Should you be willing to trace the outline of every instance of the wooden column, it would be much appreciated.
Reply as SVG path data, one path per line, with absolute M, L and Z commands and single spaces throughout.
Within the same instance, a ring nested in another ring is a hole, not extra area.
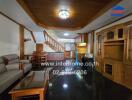
M 88 33 L 84 33 L 84 41 L 87 45 L 88 43 Z
M 91 42 L 90 53 L 92 53 L 93 55 L 94 51 L 94 30 L 91 34 Z
M 20 41 L 20 58 L 21 60 L 24 59 L 24 28 L 21 24 L 19 27 L 19 31 Z

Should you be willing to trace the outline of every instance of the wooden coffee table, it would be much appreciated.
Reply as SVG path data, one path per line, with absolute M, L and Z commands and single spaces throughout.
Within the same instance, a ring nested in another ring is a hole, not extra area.
M 18 86 L 16 86 L 8 93 L 11 94 L 12 100 L 15 100 L 19 97 L 26 96 L 35 95 L 39 95 L 40 99 L 38 100 L 44 100 L 44 98 L 48 85 L 48 77 L 47 73 L 46 73 L 43 71 L 33 71 L 31 72 L 21 81 L 16 85 Z

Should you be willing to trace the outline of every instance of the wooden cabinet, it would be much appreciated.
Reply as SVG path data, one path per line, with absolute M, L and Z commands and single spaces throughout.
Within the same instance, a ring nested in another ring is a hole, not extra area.
M 124 40 L 126 37 L 124 28 L 125 28 L 124 24 L 119 24 L 121 25 L 117 25 L 110 28 L 103 30 L 105 31 L 105 35 L 104 40 L 106 42 L 115 41 Z
M 96 58 L 95 61 L 95 67 L 98 72 L 103 73 L 103 63 L 101 59 Z
M 108 43 L 104 43 L 104 58 L 107 58 L 119 61 L 123 61 L 124 55 L 124 41 L 115 41 L 117 42 L 113 41 L 112 43 L 112 41 Z
M 125 28 L 124 24 L 120 24 L 122 25 L 118 25 L 116 26 L 116 30 L 115 39 L 118 40 L 122 40 L 126 38 L 125 29 L 123 28 Z
M 103 71 L 104 69 L 103 73 L 104 71 L 103 75 L 111 80 L 115 81 L 117 83 L 123 84 L 123 66 L 124 66 L 122 62 L 120 62 L 113 60 L 105 59 L 104 62 L 104 67 Z
M 70 59 L 70 51 L 65 51 L 64 53 L 64 57 L 68 59 L 69 57 Z
M 114 40 L 115 38 L 115 30 L 109 30 L 106 34 L 107 38 L 106 36 L 106 40 Z
M 121 24 L 113 26 L 109 28 L 103 30 L 97 33 L 96 34 L 96 59 L 95 57 L 96 70 L 101 73 L 106 77 L 115 82 L 123 85 L 131 89 L 132 89 L 132 21 Z
M 43 44 L 36 44 L 36 52 L 39 53 L 43 52 Z
M 103 59 L 104 63 L 103 75 L 108 78 L 112 80 L 117 83 L 122 84 L 123 84 L 123 77 L 124 79 L 123 74 L 124 63 L 125 51 L 125 44 L 126 46 L 125 42 L 126 38 L 125 37 L 124 24 L 119 24 L 121 25 L 117 25 L 105 30 L 103 31 L 105 31 L 104 36 L 104 40 L 103 51 L 104 55 Z
M 96 57 L 95 62 L 96 66 L 96 70 L 109 79 L 115 82 L 123 85 L 131 89 L 132 89 L 132 21 L 130 22 L 125 23 L 118 25 L 116 25 L 107 29 L 105 29 L 97 33 L 96 34 Z
M 103 45 L 104 41 L 103 43 L 104 37 L 104 36 L 102 32 L 101 33 L 97 33 L 96 36 L 96 41 L 97 39 L 96 46 L 96 53 L 97 57 L 103 58 Z
M 125 44 L 126 44 L 125 49 L 126 52 L 125 53 L 126 57 L 125 55 L 126 59 L 125 60 L 124 75 L 124 82 L 125 86 L 131 89 L 132 89 L 132 21 L 128 22 L 127 21 L 125 28 L 126 37 L 127 37 Z
M 128 65 L 125 65 L 124 72 L 124 82 L 125 86 L 131 89 L 132 89 L 132 66 Z
M 95 63 L 96 69 L 98 72 L 102 72 L 103 70 L 102 71 L 103 67 L 103 63 L 102 58 L 103 60 L 103 54 L 104 54 L 103 52 L 104 48 L 103 50 L 103 45 L 104 41 L 103 43 L 104 39 L 104 35 L 103 32 L 98 32 L 100 33 L 96 33 L 96 56 Z
M 43 44 L 36 44 L 36 52 L 34 52 L 34 59 L 35 65 L 41 65 L 41 63 L 47 62 L 47 53 L 46 55 L 43 51 Z
M 127 39 L 126 44 L 126 60 L 127 64 L 131 64 L 132 66 L 132 21 L 131 24 L 127 25 L 126 28 Z

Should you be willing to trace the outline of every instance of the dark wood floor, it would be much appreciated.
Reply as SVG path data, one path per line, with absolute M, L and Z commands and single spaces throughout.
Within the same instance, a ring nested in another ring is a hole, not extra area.
M 47 100 L 132 100 L 132 91 L 111 81 L 103 77 L 99 74 L 96 72 L 88 72 L 88 74 L 80 78 L 78 75 L 67 75 L 59 76 L 51 80 L 52 86 L 53 87 L 49 87 L 47 98 Z M 66 88 L 64 88 L 63 85 L 66 84 L 69 86 Z

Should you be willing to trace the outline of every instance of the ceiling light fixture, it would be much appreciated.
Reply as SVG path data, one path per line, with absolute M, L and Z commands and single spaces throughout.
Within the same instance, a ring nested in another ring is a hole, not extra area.
M 68 10 L 60 10 L 59 13 L 59 17 L 63 19 L 65 19 L 69 18 L 70 14 L 69 14 Z
M 69 36 L 69 34 L 68 33 L 64 33 L 64 36 Z

